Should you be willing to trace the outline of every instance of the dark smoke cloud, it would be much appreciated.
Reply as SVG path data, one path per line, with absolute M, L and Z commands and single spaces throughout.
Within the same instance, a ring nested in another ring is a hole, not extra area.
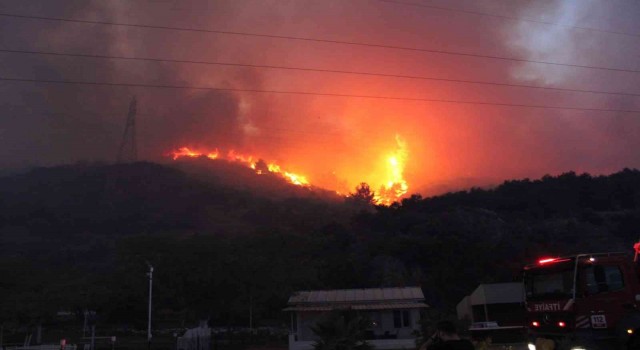
M 1 166 L 47 165 L 85 160 L 113 161 L 121 138 L 130 99 L 136 95 L 138 100 L 138 124 L 139 146 L 143 158 L 158 159 L 169 150 L 184 145 L 207 147 L 236 147 L 242 145 L 241 104 L 237 94 L 223 91 L 97 87 L 74 85 L 15 83 L 2 83 L 0 87 L 2 94 L 0 153 Z M 2 54 L 1 72 L 3 76 L 50 80 L 65 80 L 188 85 L 217 85 L 201 83 L 191 76 L 202 74 L 192 67 L 185 67 L 173 64 L 143 64 L 104 60 L 28 55 Z M 14 49 L 37 50 L 79 53 L 150 55 L 146 53 L 147 37 L 130 36 L 127 30 L 99 27 L 7 19 L 2 22 L 4 47 Z M 77 2 L 64 3 L 62 7 L 45 2 L 37 6 L 6 6 L 3 10 L 12 13 L 42 14 L 74 18 L 96 18 L 107 21 L 119 21 L 129 5 L 124 1 L 81 5 Z M 230 87 L 259 88 L 260 80 L 254 70 L 232 75 L 233 81 L 223 80 L 219 86 Z M 162 37 L 154 37 L 151 41 L 161 41 Z
M 86 160 L 114 160 L 119 144 L 130 99 L 135 95 L 139 102 L 138 129 L 140 155 L 145 159 L 162 160 L 165 153 L 179 146 L 234 149 L 281 161 L 327 186 L 341 188 L 374 178 L 385 153 L 395 148 L 395 134 L 400 134 L 408 142 L 410 159 L 406 172 L 412 189 L 433 188 L 445 182 L 470 184 L 491 182 L 514 177 L 533 177 L 570 170 L 604 173 L 627 167 L 640 167 L 640 123 L 637 114 L 598 113 L 390 101 L 195 90 L 71 86 L 0 82 L 0 168 L 55 164 Z M 313 37 L 527 58 L 537 60 L 639 69 L 640 49 L 637 37 L 629 37 L 372 1 L 254 0 L 226 1 L 51 1 L 2 2 L 1 12 Z M 87 25 L 3 18 L 0 22 L 0 42 L 3 48 L 296 66 L 386 73 L 639 93 L 640 74 L 589 70 L 433 54 L 283 40 Z M 330 92 L 617 109 L 640 109 L 639 98 L 555 92 L 426 81 L 318 73 L 306 73 L 226 67 L 37 56 L 0 53 L 0 75 L 31 78 L 206 86 L 231 88 Z M 640 34 L 638 2 L 600 2 L 575 0 L 538 2 L 454 1 L 433 0 L 427 4 Z

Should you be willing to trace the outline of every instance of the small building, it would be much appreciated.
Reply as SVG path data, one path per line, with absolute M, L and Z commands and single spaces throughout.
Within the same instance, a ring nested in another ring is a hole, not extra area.
M 458 319 L 468 321 L 471 325 L 472 334 L 489 334 L 494 338 L 494 342 L 509 342 L 521 339 L 525 321 L 524 296 L 524 289 L 522 283 L 496 283 L 494 284 L 480 284 L 471 294 L 460 301 L 457 306 L 457 311 Z
M 425 303 L 421 287 L 407 287 L 405 288 L 386 288 L 310 291 L 302 291 L 294 293 L 289 299 L 288 307 L 283 310 L 291 312 L 291 328 L 289 338 L 289 350 L 312 350 L 314 342 L 317 338 L 310 327 L 314 325 L 331 310 L 354 310 L 368 316 L 371 321 L 371 327 L 367 333 L 367 341 L 377 349 L 415 349 L 416 343 L 415 330 L 419 330 L 420 310 L 428 307 Z
M 468 318 L 471 322 L 496 322 L 501 326 L 522 326 L 524 323 L 524 291 L 522 283 L 497 283 L 493 284 L 480 284 L 470 295 L 466 297 L 457 305 L 458 319 Z

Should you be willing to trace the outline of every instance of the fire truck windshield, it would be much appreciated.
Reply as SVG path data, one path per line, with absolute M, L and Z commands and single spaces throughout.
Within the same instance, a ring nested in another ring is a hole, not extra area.
M 535 300 L 555 298 L 571 298 L 573 294 L 574 282 L 574 264 L 570 261 L 558 263 L 549 266 L 543 266 L 526 271 L 525 278 L 525 289 L 527 300 Z

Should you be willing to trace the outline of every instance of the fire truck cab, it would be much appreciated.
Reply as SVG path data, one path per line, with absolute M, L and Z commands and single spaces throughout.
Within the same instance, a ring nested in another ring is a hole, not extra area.
M 537 350 L 546 349 L 567 350 L 588 349 L 640 349 L 640 292 L 639 269 L 634 259 L 623 253 L 598 253 L 543 259 L 524 268 L 525 303 L 527 315 L 529 342 L 528 348 Z

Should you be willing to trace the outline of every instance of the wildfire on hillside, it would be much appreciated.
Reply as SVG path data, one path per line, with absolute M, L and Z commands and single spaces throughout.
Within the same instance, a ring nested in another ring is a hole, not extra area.
M 398 148 L 386 157 L 386 179 L 374 197 L 374 201 L 378 204 L 385 205 L 389 205 L 396 201 L 400 200 L 408 191 L 408 184 L 404 177 L 404 171 L 408 157 L 408 152 L 406 142 L 398 135 L 395 137 Z
M 288 171 L 275 162 L 266 162 L 259 157 L 252 155 L 247 155 L 231 150 L 225 153 L 221 152 L 217 148 L 212 150 L 198 150 L 188 147 L 182 147 L 167 154 L 175 160 L 186 157 L 194 158 L 201 157 L 205 157 L 214 160 L 223 160 L 240 163 L 254 170 L 257 175 L 270 173 L 280 176 L 291 184 L 304 187 L 310 187 L 311 183 L 307 176 Z M 397 149 L 389 153 L 383 158 L 385 163 L 381 168 L 385 169 L 383 174 L 377 174 L 376 178 L 383 179 L 381 183 L 373 183 L 371 188 L 379 188 L 375 193 L 373 200 L 375 204 L 382 205 L 390 205 L 395 202 L 400 200 L 408 191 L 409 186 L 407 182 L 404 178 L 404 171 L 408 158 L 408 152 L 406 143 L 400 136 L 396 135 Z M 339 195 L 344 195 L 339 191 L 335 191 Z
M 189 157 L 193 158 L 200 157 L 206 157 L 210 159 L 224 159 L 228 161 L 241 163 L 252 169 L 258 174 L 272 173 L 280 175 L 289 182 L 294 185 L 306 187 L 311 186 L 306 176 L 282 170 L 280 166 L 275 163 L 266 163 L 257 157 L 250 155 L 249 156 L 241 154 L 233 150 L 230 151 L 223 157 L 218 149 L 211 151 L 199 151 L 186 147 L 182 147 L 177 150 L 170 153 L 170 156 L 175 160 L 182 157 Z

